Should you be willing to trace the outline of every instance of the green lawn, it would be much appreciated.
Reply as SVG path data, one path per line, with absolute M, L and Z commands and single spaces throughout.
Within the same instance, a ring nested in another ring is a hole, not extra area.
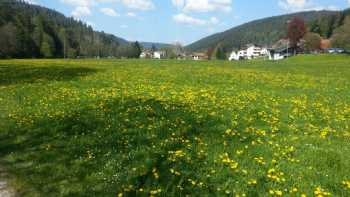
M 350 56 L 301 56 L 277 62 L 264 61 L 238 62 L 211 61 L 205 62 L 183 61 L 123 60 L 0 60 L 0 163 L 7 168 L 14 178 L 13 185 L 20 190 L 20 196 L 205 196 L 345 196 L 350 196 Z

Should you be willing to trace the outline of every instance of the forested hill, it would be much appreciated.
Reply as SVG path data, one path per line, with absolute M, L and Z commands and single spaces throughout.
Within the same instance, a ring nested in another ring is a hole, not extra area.
M 64 57 L 64 56 L 73 58 L 78 57 L 92 57 L 99 56 L 104 57 L 113 56 L 117 57 L 124 56 L 129 56 L 132 51 L 132 44 L 128 48 L 129 43 L 125 40 L 112 35 L 101 32 L 94 31 L 91 27 L 75 19 L 66 17 L 60 13 L 50 9 L 35 5 L 31 5 L 19 0 L 0 0 L 0 57 L 17 58 Z
M 271 45 L 286 35 L 287 23 L 290 20 L 295 17 L 299 17 L 303 18 L 310 29 L 310 31 L 318 33 L 324 38 L 328 38 L 332 36 L 334 30 L 343 24 L 345 17 L 349 10 L 345 11 L 315 11 L 303 12 L 266 18 L 264 19 L 254 21 L 235 27 L 226 31 L 209 36 L 191 44 L 186 47 L 189 51 L 203 51 L 209 48 L 215 48 L 219 43 L 225 50 L 238 49 L 249 43 L 253 43 L 267 46 Z

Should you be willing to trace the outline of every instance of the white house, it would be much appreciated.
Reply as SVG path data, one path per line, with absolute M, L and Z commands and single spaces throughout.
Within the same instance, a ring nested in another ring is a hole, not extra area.
M 249 44 L 251 45 L 247 45 L 247 58 L 249 59 L 253 59 L 264 56 L 268 55 L 267 48 L 263 48 L 253 44 Z
M 192 59 L 197 61 L 200 60 L 208 60 L 208 56 L 204 53 L 196 53 L 192 54 Z
M 237 52 L 233 51 L 230 55 L 229 60 L 231 61 L 236 60 L 236 61 L 240 60 L 247 59 L 247 51 L 245 50 L 241 50 Z
M 234 51 L 232 51 L 229 57 L 229 61 L 230 61 L 237 60 L 235 61 L 239 60 L 239 58 L 238 54 Z
M 233 51 L 230 56 L 229 59 L 230 61 L 235 60 L 250 59 L 254 59 L 259 57 L 266 56 L 268 55 L 268 51 L 267 48 L 263 48 L 252 44 L 248 44 L 250 45 L 247 45 L 247 49 L 238 51 L 238 52 Z
M 269 60 L 281 60 L 285 58 L 286 58 L 285 54 L 284 54 L 280 52 L 278 52 L 270 51 L 268 57 L 269 55 Z
M 262 55 L 260 56 L 268 56 L 269 54 L 269 50 L 267 48 L 263 47 L 261 50 L 260 54 Z
M 238 50 L 238 55 L 240 58 L 241 59 L 246 59 L 247 57 L 247 51 L 245 50 L 240 50 L 239 52 Z
M 143 52 L 140 54 L 140 58 L 146 58 L 146 54 L 147 53 Z
M 140 54 L 140 58 L 144 58 L 142 59 L 147 58 L 148 58 L 152 55 L 148 52 L 144 51 Z
M 162 51 L 155 51 L 153 54 L 153 58 L 156 59 L 162 59 L 166 57 L 166 52 Z
M 280 60 L 290 57 L 294 53 L 294 49 L 290 47 L 285 47 L 281 48 L 269 49 L 268 52 L 269 60 Z

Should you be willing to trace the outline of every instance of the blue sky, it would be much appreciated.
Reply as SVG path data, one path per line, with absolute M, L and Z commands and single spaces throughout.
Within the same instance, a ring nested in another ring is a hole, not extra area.
M 350 7 L 350 0 L 26 0 L 29 2 L 51 8 L 63 13 L 67 16 L 72 16 L 89 24 L 96 30 L 107 32 L 126 39 L 132 41 L 136 40 L 141 41 L 159 42 L 170 43 L 179 42 L 183 44 L 188 44 L 211 34 L 222 31 L 246 22 L 256 19 L 299 11 L 330 9 L 335 10 L 344 9 Z

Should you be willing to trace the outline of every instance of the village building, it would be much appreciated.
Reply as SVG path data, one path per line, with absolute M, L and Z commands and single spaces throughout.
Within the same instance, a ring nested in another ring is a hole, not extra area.
M 185 60 L 186 58 L 186 54 L 184 53 L 178 53 L 176 57 L 177 60 Z
M 238 61 L 239 60 L 249 59 L 249 60 L 261 57 L 267 56 L 268 54 L 268 49 L 263 47 L 258 46 L 253 44 L 248 44 L 250 45 L 247 45 L 246 49 L 238 51 L 239 52 L 233 51 L 230 55 L 229 59 L 230 61 L 234 60 Z
M 268 48 L 264 48 L 253 44 L 249 44 L 248 46 L 247 44 L 247 50 L 246 48 L 247 54 L 247 59 L 253 59 L 258 58 L 264 56 L 266 56 L 268 52 L 267 49 Z
M 285 59 L 287 57 L 285 51 L 281 50 L 271 49 L 269 51 L 268 58 L 269 56 L 269 60 L 275 60 L 273 61 Z
M 272 48 L 268 50 L 268 54 L 269 60 L 274 60 L 272 61 L 281 60 L 287 58 L 291 56 L 295 53 L 295 49 L 291 47 L 287 46 L 289 47 Z
M 230 61 L 237 60 L 235 61 L 247 59 L 247 51 L 245 50 L 241 50 L 237 52 L 233 51 L 230 55 L 229 59 Z
M 166 52 L 164 51 L 155 51 L 153 54 L 153 58 L 156 59 L 162 59 L 166 58 Z
M 149 50 L 145 50 L 141 52 L 140 57 L 141 58 L 143 59 L 152 58 L 153 56 L 152 52 Z
M 197 60 L 195 61 L 202 60 L 208 60 L 208 55 L 205 53 L 193 53 L 192 56 L 192 60 Z
M 292 47 L 290 47 L 290 41 L 287 39 L 281 39 L 275 43 L 269 50 L 268 48 L 268 54 L 269 60 L 271 60 L 275 61 L 284 59 L 289 57 L 296 53 L 296 50 Z

